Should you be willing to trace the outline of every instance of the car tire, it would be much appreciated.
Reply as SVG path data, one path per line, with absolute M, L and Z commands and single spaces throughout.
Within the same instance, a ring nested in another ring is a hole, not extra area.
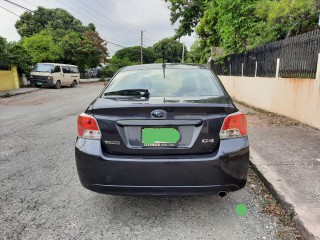
M 56 81 L 55 88 L 56 89 L 60 89 L 61 87 L 61 83 L 58 79 L 58 81 Z
M 74 80 L 71 85 L 72 88 L 76 87 L 77 83 L 76 80 Z

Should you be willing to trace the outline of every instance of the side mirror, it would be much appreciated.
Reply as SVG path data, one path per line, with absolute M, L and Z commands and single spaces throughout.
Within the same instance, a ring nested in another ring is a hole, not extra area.
M 51 75 L 54 71 L 53 68 L 52 70 L 51 68 Z

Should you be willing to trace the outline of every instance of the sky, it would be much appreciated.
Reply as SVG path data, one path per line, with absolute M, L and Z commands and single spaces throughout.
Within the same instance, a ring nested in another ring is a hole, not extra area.
M 178 25 L 172 26 L 170 20 L 170 11 L 167 7 L 166 3 L 162 0 L 68 0 L 10 0 L 10 1 L 34 11 L 38 6 L 42 6 L 46 8 L 61 8 L 66 10 L 79 20 L 85 25 L 91 22 L 95 24 L 97 30 L 102 38 L 109 42 L 107 45 L 110 55 L 112 55 L 118 50 L 122 48 L 116 45 L 117 44 L 125 47 L 140 45 L 141 30 L 143 30 L 144 39 L 143 43 L 145 47 L 151 46 L 163 38 L 173 36 L 175 32 L 174 30 Z M 19 17 L 25 10 L 22 9 L 4 0 L 0 0 L 0 35 L 10 41 L 18 41 L 20 37 L 14 26 Z M 194 36 L 181 37 L 180 41 L 189 48 L 195 40 Z

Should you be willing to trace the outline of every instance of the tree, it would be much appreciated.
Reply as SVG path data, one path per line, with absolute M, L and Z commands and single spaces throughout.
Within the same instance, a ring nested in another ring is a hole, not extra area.
M 253 30 L 253 34 L 249 40 L 252 47 L 258 46 L 263 44 L 293 36 L 317 29 L 318 27 L 318 9 L 316 1 L 312 0 L 281 0 L 277 1 L 273 0 L 260 0 L 255 7 L 255 15 L 259 18 L 259 22 Z
M 156 43 L 153 45 L 153 49 L 157 60 L 155 61 L 159 62 L 162 62 L 163 56 L 163 52 L 166 62 L 177 63 L 181 62 L 182 53 L 183 49 L 183 44 L 178 41 L 173 39 L 174 38 L 165 38 Z M 186 60 L 187 53 L 187 49 L 185 46 L 185 58 Z
M 263 44 L 293 36 L 312 30 L 317 29 L 318 19 L 318 7 L 315 0 L 209 0 L 205 1 L 191 0 L 166 0 L 171 11 L 171 20 L 172 24 L 179 22 L 175 38 L 189 34 L 195 29 L 197 34 L 201 40 L 200 51 L 205 50 L 209 53 L 209 47 L 217 47 L 224 48 L 226 53 L 238 53 L 243 51 Z
M 12 66 L 17 66 L 19 73 L 24 74 L 22 73 L 26 74 L 29 73 L 31 65 L 32 65 L 31 58 L 26 49 L 18 42 L 10 42 L 8 43 L 5 38 L 1 37 L 0 38 L 0 69 L 8 69 Z
M 248 40 L 252 33 L 252 30 L 257 23 L 257 17 L 253 13 L 255 10 L 255 4 L 258 0 L 214 0 L 207 3 L 207 10 L 206 10 L 203 17 L 200 21 L 199 27 L 197 25 L 196 31 L 200 38 L 205 41 L 205 47 L 211 46 L 218 46 L 224 48 L 230 53 L 238 53 L 244 51 L 249 47 Z
M 105 63 L 108 55 L 105 40 L 102 39 L 93 24 L 89 23 L 87 27 L 82 25 L 81 21 L 75 18 L 69 13 L 62 9 L 47 9 L 39 6 L 38 9 L 32 12 L 25 12 L 17 22 L 16 25 L 17 30 L 22 37 L 22 43 L 29 53 L 33 63 L 46 61 L 49 62 L 59 62 L 77 65 L 82 72 L 87 68 L 97 67 L 101 63 Z
M 26 49 L 27 49 L 31 57 L 32 63 L 34 64 L 38 62 L 56 62 L 63 58 L 63 52 L 61 48 L 54 41 L 52 36 L 45 34 L 45 31 L 43 31 L 30 37 L 26 37 L 22 39 L 22 46 Z
M 85 32 L 87 29 L 92 30 L 95 28 L 93 24 L 89 24 L 88 27 L 83 26 L 80 20 L 76 19 L 69 13 L 65 10 L 57 8 L 58 9 L 47 9 L 42 7 L 38 7 L 36 11 L 30 12 L 26 12 L 21 15 L 20 20 L 17 21 L 15 25 L 16 28 L 21 37 L 30 37 L 35 34 L 39 33 L 43 30 L 47 28 L 55 29 L 59 29 L 70 30 L 81 33 Z
M 191 32 L 192 33 L 202 17 L 206 8 L 206 2 L 208 1 L 198 0 L 166 0 L 164 1 L 168 3 L 168 8 L 169 8 L 171 12 L 170 14 L 171 18 L 170 19 L 172 24 L 174 24 L 178 21 L 180 25 L 177 28 L 175 37 L 176 39 L 181 37 L 182 36 L 187 35 L 191 35 Z
M 8 50 L 10 53 L 10 59 L 11 65 L 16 66 L 17 66 L 18 72 L 22 74 L 29 74 L 30 70 L 31 70 L 32 64 L 31 57 L 28 51 L 22 46 L 20 42 L 10 42 L 8 46 Z
M 101 71 L 101 75 L 104 77 L 111 77 L 120 69 L 126 66 L 134 65 L 135 63 L 130 61 L 128 57 L 123 58 L 119 58 L 115 56 L 113 56 L 111 60 L 109 62 L 107 66 L 103 67 Z
M 8 49 L 8 43 L 5 38 L 1 37 L 0 38 L 0 69 L 7 69 L 11 67 L 10 64 L 10 55 Z
M 203 64 L 206 63 L 210 56 L 210 50 L 211 48 L 206 46 L 205 42 L 201 39 L 198 39 L 191 45 L 190 50 L 190 56 L 191 62 Z
M 124 48 L 122 49 L 117 51 L 114 56 L 120 59 L 128 58 L 130 62 L 136 63 L 136 64 L 140 63 L 141 52 L 141 47 L 139 46 L 136 46 L 132 47 Z M 153 50 L 153 48 L 143 48 L 143 63 L 153 63 L 155 60 L 155 54 Z

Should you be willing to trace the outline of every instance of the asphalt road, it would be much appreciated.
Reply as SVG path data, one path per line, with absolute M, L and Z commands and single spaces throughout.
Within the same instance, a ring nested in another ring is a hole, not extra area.
M 102 195 L 85 189 L 80 185 L 77 174 L 74 157 L 74 145 L 76 137 L 76 124 L 77 114 L 81 113 L 103 88 L 101 83 L 94 84 L 82 84 L 75 88 L 49 89 L 42 89 L 33 93 L 0 99 L 0 239 L 276 239 L 277 232 L 282 228 L 273 217 L 261 213 L 261 199 L 253 193 L 251 189 L 247 187 L 224 198 L 216 196 L 190 197 L 134 197 Z M 245 203 L 248 207 L 249 211 L 246 217 L 239 217 L 234 210 L 238 203 Z

